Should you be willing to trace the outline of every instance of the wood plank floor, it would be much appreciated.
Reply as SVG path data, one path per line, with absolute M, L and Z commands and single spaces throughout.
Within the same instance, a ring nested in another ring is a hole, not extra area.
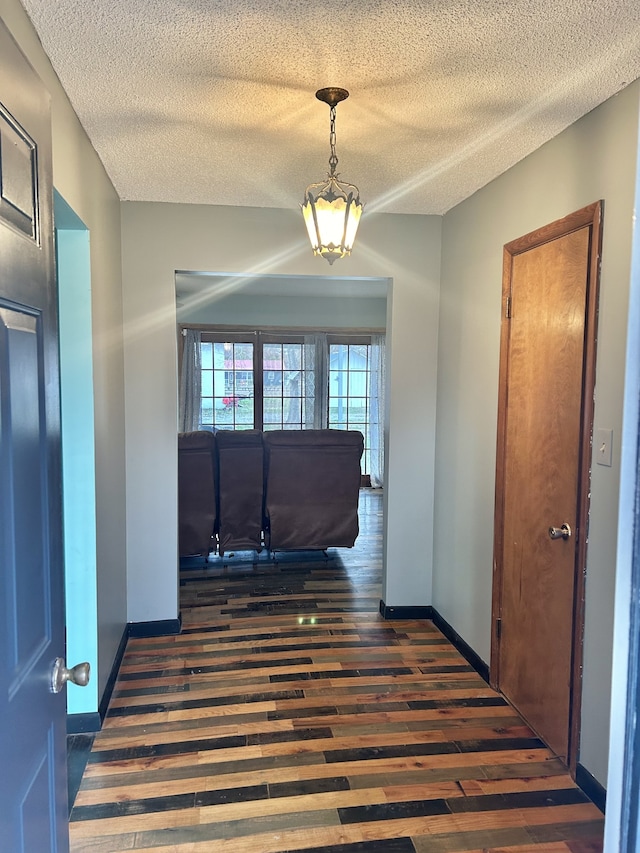
M 382 501 L 380 493 L 361 493 L 361 534 L 354 549 L 318 554 L 281 555 L 276 564 L 262 556 L 254 566 L 241 555 L 181 569 L 182 635 L 173 638 L 130 639 L 104 728 L 96 737 L 70 819 L 71 851 L 97 853 L 143 849 L 155 853 L 279 853 L 299 851 L 338 853 L 450 853 L 454 851 L 500 851 L 504 853 L 593 853 L 602 849 L 603 815 L 573 783 L 560 761 L 538 740 L 506 702 L 487 685 L 429 621 L 385 621 L 379 616 Z

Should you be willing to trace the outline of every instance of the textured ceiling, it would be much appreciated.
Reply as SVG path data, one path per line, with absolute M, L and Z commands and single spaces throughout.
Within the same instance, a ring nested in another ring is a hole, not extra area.
M 640 2 L 634 0 L 274 0 L 22 0 L 58 75 L 122 199 L 295 208 L 309 183 L 323 179 L 327 171 L 329 110 L 313 96 L 317 89 L 331 84 L 349 89 L 352 97 L 337 107 L 337 150 L 342 178 L 358 185 L 368 210 L 442 214 L 640 75 Z

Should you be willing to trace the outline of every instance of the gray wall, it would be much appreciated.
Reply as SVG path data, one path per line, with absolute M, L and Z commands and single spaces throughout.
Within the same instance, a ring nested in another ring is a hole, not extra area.
M 621 446 L 621 482 L 619 508 L 616 577 L 611 719 L 605 848 L 606 853 L 615 853 L 622 849 L 621 829 L 630 820 L 623 807 L 623 769 L 625 762 L 625 737 L 627 730 L 627 692 L 639 663 L 629 655 L 635 639 L 631 607 L 633 595 L 637 596 L 634 586 L 633 567 L 638 558 L 634 551 L 634 538 L 637 534 L 637 513 L 636 496 L 640 483 L 640 454 L 638 430 L 640 421 L 640 224 L 636 215 L 634 226 L 631 284 L 629 303 L 624 405 L 623 410 L 623 430 Z M 640 199 L 640 150 L 636 178 L 636 210 Z
M 431 574 L 437 333 L 441 230 L 441 217 L 372 214 L 361 226 L 357 253 L 333 267 L 312 256 L 298 210 L 205 207 L 190 205 L 124 202 L 122 208 L 127 440 L 128 596 L 130 621 L 175 618 L 178 612 L 177 561 L 177 360 L 174 274 L 176 270 L 283 275 L 330 275 L 389 279 L 387 330 L 389 395 L 387 458 L 385 576 L 383 595 L 388 605 L 430 604 Z
M 246 325 L 255 327 L 274 326 L 285 328 L 316 326 L 320 328 L 385 328 L 387 308 L 386 298 L 359 297 L 277 296 L 241 296 L 227 295 L 215 301 L 191 310 L 178 305 L 177 320 L 182 323 L 192 323 L 231 325 Z
M 581 763 L 606 786 L 617 520 L 626 326 L 634 205 L 640 83 L 633 84 L 444 216 L 438 368 L 433 604 L 485 661 L 489 662 L 497 399 L 501 310 L 502 246 L 509 241 L 599 199 L 605 199 L 604 229 L 594 426 L 614 429 L 614 464 L 610 469 L 593 464 L 591 510 L 587 574 Z

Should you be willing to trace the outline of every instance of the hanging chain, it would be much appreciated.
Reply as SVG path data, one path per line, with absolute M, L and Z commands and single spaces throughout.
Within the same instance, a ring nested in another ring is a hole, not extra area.
M 336 168 L 338 164 L 338 159 L 335 148 L 336 146 L 336 134 L 335 130 L 336 114 L 336 105 L 330 105 L 330 145 L 331 153 L 329 161 L 330 171 L 330 177 L 334 177 Z

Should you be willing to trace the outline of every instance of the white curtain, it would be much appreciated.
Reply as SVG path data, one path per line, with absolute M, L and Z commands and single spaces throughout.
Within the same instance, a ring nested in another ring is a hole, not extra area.
M 385 334 L 371 335 L 371 359 L 368 391 L 370 408 L 369 423 L 370 472 L 371 484 L 374 488 L 382 488 L 384 475 L 384 450 L 385 398 L 386 364 L 385 349 Z
M 328 347 L 326 333 L 304 335 L 304 429 L 326 429 L 328 424 Z
M 179 432 L 187 432 L 198 430 L 200 421 L 201 391 L 201 332 L 193 329 L 186 329 L 183 333 L 183 351 L 179 400 Z

